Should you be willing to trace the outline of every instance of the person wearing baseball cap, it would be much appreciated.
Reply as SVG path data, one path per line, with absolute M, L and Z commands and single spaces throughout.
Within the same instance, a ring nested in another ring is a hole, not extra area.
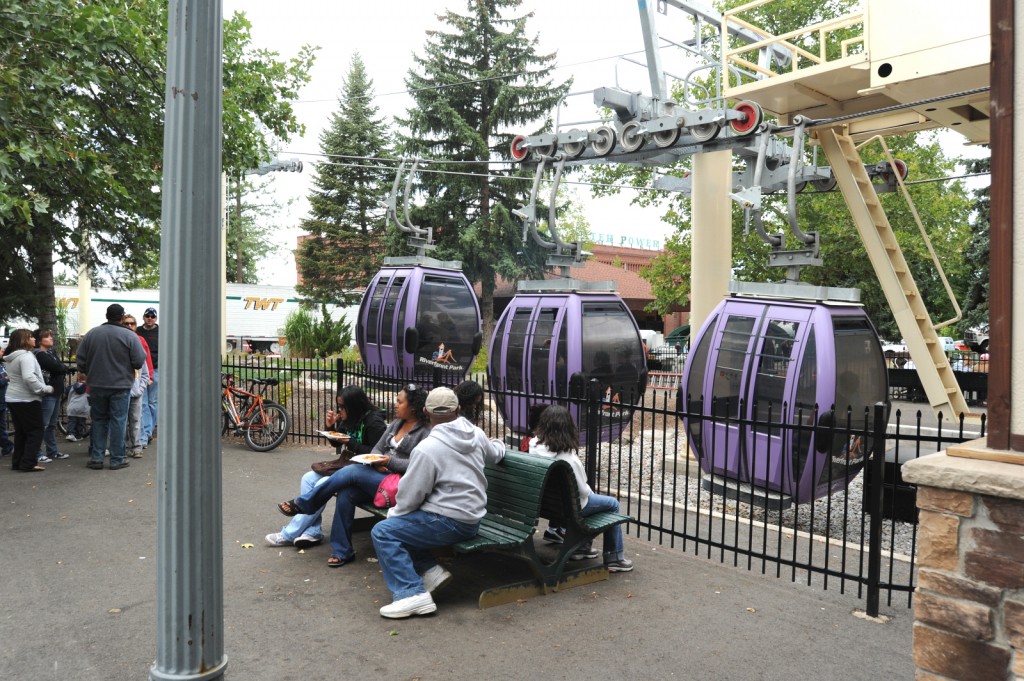
M 153 307 L 147 307 L 143 314 L 143 325 L 136 327 L 136 332 L 143 341 L 152 365 L 152 370 L 150 374 L 150 382 L 142 398 L 142 420 L 139 439 L 139 445 L 145 448 L 153 437 L 157 426 L 158 406 L 159 347 L 159 326 L 156 322 L 157 318 L 157 310 Z
M 411 453 L 409 467 L 399 483 L 396 504 L 388 511 L 388 517 L 373 528 L 371 535 L 385 582 L 393 596 L 393 602 L 380 608 L 380 615 L 389 618 L 402 618 L 434 612 L 436 607 L 431 594 L 449 581 L 452 575 L 438 564 L 433 556 L 432 549 L 466 540 L 476 535 L 487 505 L 485 463 L 498 463 L 504 457 L 505 445 L 499 440 L 489 440 L 482 430 L 461 416 L 458 398 L 449 387 L 437 387 L 427 395 L 424 410 L 431 420 L 431 432 Z

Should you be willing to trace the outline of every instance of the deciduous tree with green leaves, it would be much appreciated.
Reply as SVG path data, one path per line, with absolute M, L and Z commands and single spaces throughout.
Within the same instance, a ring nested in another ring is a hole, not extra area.
M 80 263 L 123 282 L 121 262 L 136 270 L 154 267 L 159 253 L 160 195 L 152 190 L 160 185 L 163 139 L 164 80 L 166 53 L 166 3 L 155 0 L 23 0 L 0 9 L 0 140 L 0 217 L 6 242 L 0 252 L 0 275 L 11 284 L 0 289 L 0 318 L 26 317 L 52 328 L 55 324 L 53 269 L 56 259 L 73 269 Z M 289 105 L 307 76 L 314 52 L 306 46 L 289 63 L 249 46 L 248 22 L 239 14 L 225 23 L 224 165 L 230 174 L 267 158 L 272 137 L 283 139 L 300 130 Z
M 332 115 L 330 125 L 321 133 L 320 144 L 326 159 L 318 165 L 313 189 L 309 196 L 310 212 L 300 227 L 311 235 L 301 242 L 295 258 L 302 276 L 298 289 L 300 294 L 314 301 L 347 305 L 358 301 L 357 289 L 365 286 L 382 263 L 381 252 L 386 226 L 382 205 L 394 176 L 381 165 L 381 158 L 390 155 L 390 132 L 373 101 L 375 89 L 358 52 L 353 57 L 339 97 L 339 110 Z
M 969 275 L 963 303 L 964 319 L 960 330 L 989 323 L 990 242 L 990 188 L 987 186 L 974 192 L 973 218 L 973 227 L 970 239 L 963 253 L 964 263 Z M 968 173 L 988 173 L 991 169 L 991 163 L 989 158 L 968 161 L 966 165 Z
M 400 121 L 405 129 L 401 140 L 404 153 L 424 156 L 433 161 L 417 179 L 426 204 L 414 214 L 418 225 L 434 228 L 438 257 L 461 260 L 468 279 L 480 284 L 485 340 L 491 336 L 494 322 L 493 299 L 496 274 L 512 280 L 537 272 L 543 263 L 534 247 L 522 243 L 522 225 L 511 214 L 530 186 L 521 179 L 494 179 L 491 162 L 510 159 L 509 145 L 513 136 L 528 126 L 537 126 L 536 133 L 550 125 L 549 113 L 568 89 L 569 83 L 555 83 L 552 76 L 556 55 L 538 53 L 536 38 L 528 35 L 526 25 L 532 13 L 519 14 L 521 0 L 471 0 L 464 15 L 449 11 L 439 16 L 441 28 L 427 31 L 427 41 L 422 54 L 415 55 L 406 83 L 417 105 Z

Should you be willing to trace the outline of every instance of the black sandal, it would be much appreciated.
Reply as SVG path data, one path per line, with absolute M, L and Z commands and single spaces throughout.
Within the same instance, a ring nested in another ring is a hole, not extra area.
M 328 558 L 327 563 L 328 567 L 333 568 L 338 568 L 343 566 L 353 561 L 355 557 L 343 558 L 336 556 L 332 556 Z
M 283 501 L 278 504 L 278 508 L 281 513 L 286 516 L 291 517 L 302 513 L 301 509 L 294 503 L 294 500 L 286 500 L 288 501 Z

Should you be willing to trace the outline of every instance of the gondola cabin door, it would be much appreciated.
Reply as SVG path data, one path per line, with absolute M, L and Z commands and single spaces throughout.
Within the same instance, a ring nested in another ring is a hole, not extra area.
M 771 423 L 791 423 L 797 403 L 815 402 L 813 394 L 798 397 L 800 357 L 804 347 L 813 344 L 808 309 L 743 304 L 738 302 L 730 307 L 728 315 L 714 332 L 716 343 L 707 360 L 714 371 L 705 372 L 701 394 L 714 396 L 705 406 L 713 420 L 705 423 L 703 443 L 708 467 L 711 472 L 772 490 L 791 493 L 793 470 L 783 453 L 793 450 L 789 441 L 793 431 L 772 427 Z

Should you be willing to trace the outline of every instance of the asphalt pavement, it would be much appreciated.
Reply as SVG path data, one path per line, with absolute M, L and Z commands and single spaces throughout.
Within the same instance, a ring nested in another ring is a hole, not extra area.
M 270 453 L 256 453 L 226 441 L 223 452 L 225 678 L 253 680 L 388 679 L 693 679 L 698 680 L 911 679 L 914 673 L 911 651 L 912 610 L 903 602 L 882 608 L 888 622 L 872 622 L 856 615 L 865 605 L 851 593 L 778 578 L 719 563 L 717 558 L 646 541 L 632 529 L 625 546 L 637 569 L 593 584 L 486 610 L 476 608 L 480 588 L 504 584 L 523 569 L 517 560 L 488 554 L 443 559 L 456 578 L 437 595 L 437 614 L 393 621 L 379 617 L 378 608 L 389 600 L 367 532 L 356 535 L 357 561 L 337 570 L 326 567 L 327 545 L 302 551 L 265 546 L 263 537 L 284 524 L 275 503 L 296 495 L 299 478 L 312 462 L 330 457 L 330 450 L 284 446 Z M 145 680 L 156 653 L 156 445 L 120 471 L 86 469 L 86 444 L 60 442 L 71 458 L 51 463 L 43 473 L 15 473 L 0 459 L 0 569 L 5 577 L 0 622 L 0 680 Z

